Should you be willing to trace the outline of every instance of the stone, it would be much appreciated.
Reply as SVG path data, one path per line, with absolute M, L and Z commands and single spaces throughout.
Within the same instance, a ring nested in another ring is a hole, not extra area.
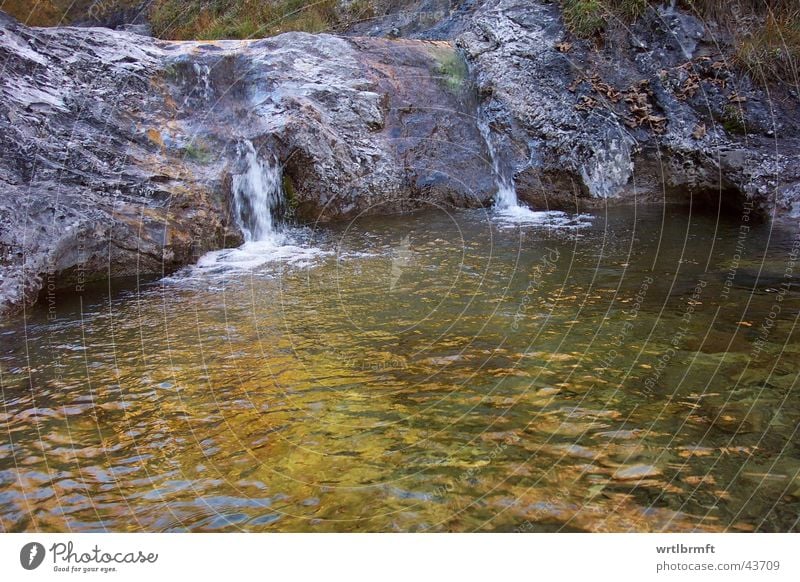
M 277 158 L 283 167 L 285 188 L 291 194 L 296 220 L 314 222 L 366 213 L 393 213 L 432 205 L 466 207 L 488 205 L 494 185 L 469 92 L 450 68 L 459 58 L 449 43 L 363 39 L 293 33 L 258 41 L 170 42 L 102 28 L 27 28 L 0 13 L 0 61 L 4 63 L 0 100 L 0 312 L 5 315 L 35 301 L 43 288 L 79 287 L 89 280 L 128 275 L 165 274 L 197 259 L 204 251 L 241 244 L 242 234 L 230 214 L 231 175 L 241 171 L 237 147 L 242 140 L 252 140 L 261 156 Z

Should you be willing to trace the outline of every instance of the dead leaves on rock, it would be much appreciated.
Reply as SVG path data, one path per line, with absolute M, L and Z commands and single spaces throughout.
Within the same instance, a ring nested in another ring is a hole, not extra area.
M 692 60 L 688 61 L 682 65 L 676 67 L 671 71 L 687 75 L 675 93 L 679 99 L 684 100 L 692 98 L 701 88 L 703 82 L 707 82 L 717 86 L 722 90 L 726 89 L 729 75 L 727 69 L 727 64 L 722 60 L 714 60 L 710 57 L 705 56 Z
M 557 51 L 562 53 L 566 53 L 570 51 L 572 47 L 572 43 L 566 41 L 562 41 L 554 45 L 554 47 Z
M 582 111 L 587 112 L 591 110 L 596 108 L 599 104 L 597 100 L 591 97 L 587 96 L 582 96 L 579 101 L 575 106 L 576 111 Z
M 628 105 L 630 115 L 625 120 L 626 125 L 633 128 L 637 128 L 643 125 L 647 124 L 655 134 L 662 134 L 666 131 L 667 117 L 654 114 L 651 100 L 653 93 L 648 80 L 643 80 L 630 88 L 625 94 L 624 100 Z
M 590 82 L 593 91 L 604 96 L 613 103 L 619 102 L 621 98 L 621 95 L 615 88 L 601 80 L 598 75 L 593 75 L 590 80 Z
M 597 96 L 612 104 L 616 104 L 623 101 L 627 104 L 627 114 L 624 118 L 625 124 L 633 129 L 645 125 L 649 126 L 654 133 L 661 134 L 666 131 L 667 117 L 654 114 L 652 101 L 653 93 L 648 80 L 643 80 L 637 83 L 624 92 L 621 92 L 611 85 L 603 81 L 599 75 L 595 74 L 590 77 L 579 77 L 568 86 L 567 90 L 574 93 L 583 82 L 588 83 L 593 96 L 581 96 L 574 108 L 578 111 L 588 112 L 598 107 L 601 103 Z
M 684 100 L 693 97 L 700 88 L 701 84 L 701 78 L 696 74 L 690 74 L 683 83 L 676 94 L 679 99 Z
M 699 140 L 704 138 L 707 133 L 707 129 L 705 123 L 700 122 L 696 125 L 693 131 L 692 136 L 695 140 Z

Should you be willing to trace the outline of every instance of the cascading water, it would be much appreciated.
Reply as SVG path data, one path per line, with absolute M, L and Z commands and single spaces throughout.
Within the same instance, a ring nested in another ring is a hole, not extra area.
M 499 209 L 503 209 L 519 207 L 519 204 L 515 187 L 513 177 L 507 176 L 501 167 L 499 157 L 497 154 L 491 135 L 489 124 L 480 116 L 477 125 L 486 145 L 489 154 L 493 172 L 498 190 L 495 199 L 495 207 Z
M 210 252 L 199 259 L 197 268 L 210 273 L 226 272 L 231 269 L 254 269 L 266 263 L 280 262 L 300 266 L 308 265 L 318 256 L 326 253 L 313 247 L 296 243 L 304 237 L 299 229 L 279 228 L 276 215 L 285 202 L 282 184 L 282 167 L 276 159 L 271 162 L 261 157 L 250 140 L 242 140 L 238 146 L 238 163 L 244 171 L 232 176 L 232 202 L 234 217 L 243 234 L 245 242 L 241 247 Z
M 197 84 L 194 93 L 198 94 L 198 96 L 205 100 L 209 100 L 212 94 L 211 79 L 211 72 L 210 68 L 207 64 L 199 63 L 195 63 L 193 67 L 197 78 Z
M 588 216 L 581 215 L 571 218 L 566 213 L 557 211 L 535 211 L 519 203 L 512 171 L 504 170 L 492 139 L 491 130 L 482 110 L 479 110 L 477 125 L 487 147 L 497 188 L 494 203 L 496 215 L 503 222 L 513 224 L 544 225 L 555 227 L 569 226 L 574 227 L 587 226 L 590 222 Z
M 251 141 L 245 140 L 239 144 L 239 154 L 245 166 L 245 172 L 232 177 L 232 191 L 236 219 L 243 233 L 246 242 L 273 240 L 277 234 L 273 213 L 281 206 L 283 198 L 281 167 L 277 162 L 270 164 L 259 158 L 255 148 Z

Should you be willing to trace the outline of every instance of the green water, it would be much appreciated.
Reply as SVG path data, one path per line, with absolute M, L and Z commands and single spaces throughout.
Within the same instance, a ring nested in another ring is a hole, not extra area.
M 46 302 L 0 327 L 0 428 L 0 529 L 7 531 L 724 531 L 787 531 L 800 529 L 800 438 L 798 295 L 796 284 L 797 232 L 672 209 L 627 208 L 595 214 L 585 228 L 504 228 L 484 211 L 435 212 L 390 218 L 368 218 L 307 232 L 305 243 L 325 252 L 300 262 L 268 262 L 252 270 L 188 270 L 171 279 L 120 291 L 58 297 L 51 311 Z M 753 227 L 739 239 L 742 223 Z

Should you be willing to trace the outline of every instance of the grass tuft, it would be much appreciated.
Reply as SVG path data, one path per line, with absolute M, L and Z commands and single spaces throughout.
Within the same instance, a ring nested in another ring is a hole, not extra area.
M 751 78 L 763 84 L 777 81 L 797 86 L 800 72 L 800 12 L 792 15 L 778 16 L 772 15 L 768 16 L 765 24 L 741 35 L 737 43 L 735 58 L 740 67 L 748 72 Z
M 335 0 L 156 0 L 152 8 L 150 22 L 157 37 L 178 40 L 199 39 L 203 40 L 256 38 L 271 36 L 289 31 L 322 32 L 338 26 L 351 15 L 361 15 L 364 11 L 364 4 L 356 3 L 347 14 L 340 14 Z
M 458 52 L 450 48 L 440 48 L 438 47 L 431 52 L 436 62 L 436 68 L 435 72 L 444 86 L 452 93 L 459 93 L 464 86 L 468 73 L 466 63 Z
M 602 33 L 607 27 L 609 21 L 615 19 L 625 22 L 630 22 L 643 15 L 649 4 L 648 0 L 561 0 L 565 24 L 575 36 L 586 38 Z

